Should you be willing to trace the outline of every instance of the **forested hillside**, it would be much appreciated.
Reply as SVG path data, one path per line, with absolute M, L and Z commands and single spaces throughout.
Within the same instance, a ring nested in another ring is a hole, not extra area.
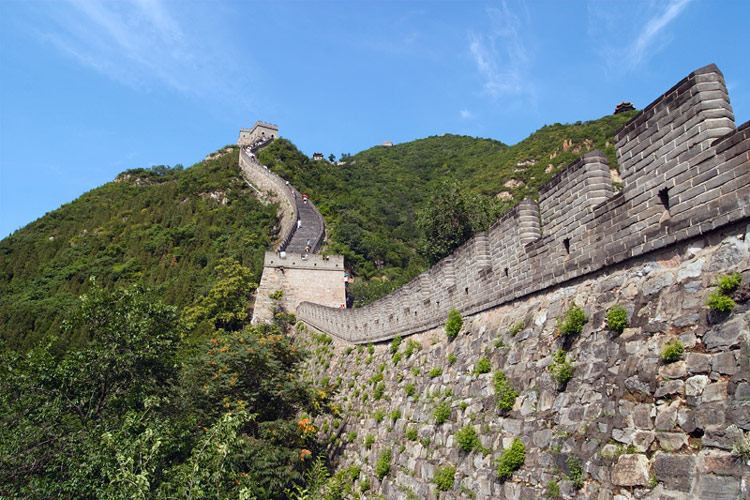
M 494 140 L 452 135 L 435 136 L 389 147 L 377 146 L 352 156 L 343 155 L 341 162 L 311 161 L 288 140 L 278 140 L 259 154 L 262 161 L 313 199 L 326 217 L 330 252 L 344 254 L 349 267 L 361 278 L 386 277 L 390 280 L 360 281 L 350 288 L 359 303 L 372 300 L 421 272 L 434 260 L 429 252 L 434 244 L 424 229 L 435 227 L 429 208 L 437 206 L 454 213 L 457 206 L 466 206 L 466 214 L 453 213 L 457 218 L 464 217 L 471 230 L 483 229 L 498 216 L 524 198 L 537 196 L 537 188 L 586 151 L 597 148 L 607 153 L 612 168 L 617 168 L 612 134 L 637 112 L 633 111 L 591 121 L 565 125 L 547 125 L 513 147 Z M 418 224 L 420 212 L 423 220 Z
M 48 333 L 58 333 L 66 311 L 76 304 L 78 296 L 89 289 L 92 275 L 105 290 L 137 282 L 154 288 L 154 292 L 168 304 L 182 308 L 191 304 L 211 287 L 217 276 L 216 266 L 221 258 L 230 258 L 251 269 L 255 280 L 260 278 L 263 251 L 270 245 L 276 219 L 275 208 L 263 206 L 240 176 L 237 163 L 238 149 L 232 146 L 222 150 L 222 154 L 186 169 L 162 167 L 126 171 L 114 181 L 87 193 L 21 229 L 0 242 L 0 338 L 6 347 L 26 350 Z

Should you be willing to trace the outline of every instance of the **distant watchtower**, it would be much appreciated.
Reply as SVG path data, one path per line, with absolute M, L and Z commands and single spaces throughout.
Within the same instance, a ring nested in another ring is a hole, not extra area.
M 247 145 L 251 145 L 259 141 L 278 138 L 278 125 L 257 121 L 255 125 L 250 129 L 241 129 L 239 134 L 238 145 L 242 146 Z

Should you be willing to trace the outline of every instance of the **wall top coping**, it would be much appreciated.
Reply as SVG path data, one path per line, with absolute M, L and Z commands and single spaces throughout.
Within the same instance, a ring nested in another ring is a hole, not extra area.
M 311 269 L 329 271 L 344 271 L 344 257 L 341 255 L 334 255 L 324 256 L 320 254 L 309 254 L 305 257 L 303 254 L 293 253 L 286 253 L 286 257 L 282 258 L 279 253 L 273 252 L 265 252 L 264 261 L 264 268 L 304 269 Z

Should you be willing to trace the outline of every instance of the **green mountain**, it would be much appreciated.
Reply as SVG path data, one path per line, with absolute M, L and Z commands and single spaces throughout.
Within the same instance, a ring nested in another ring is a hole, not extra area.
M 119 175 L 115 181 L 93 190 L 26 226 L 0 242 L 0 338 L 6 347 L 26 350 L 47 334 L 58 334 L 65 314 L 91 286 L 90 276 L 107 289 L 137 283 L 149 286 L 168 304 L 182 308 L 192 304 L 213 285 L 217 275 L 216 266 L 221 258 L 230 258 L 251 269 L 256 281 L 261 277 L 263 251 L 270 245 L 276 220 L 275 207 L 261 205 L 241 177 L 237 163 L 238 151 L 237 146 L 227 146 L 205 161 L 183 170 L 181 166 L 130 170 Z
M 598 148 L 605 152 L 613 169 L 617 167 L 613 139 L 614 132 L 637 112 L 632 111 L 591 121 L 566 125 L 556 124 L 543 127 L 516 145 L 508 146 L 495 140 L 453 135 L 434 136 L 389 147 L 377 146 L 352 156 L 344 155 L 341 162 L 311 161 L 286 139 L 278 140 L 260 153 L 260 160 L 312 198 L 326 218 L 330 252 L 345 255 L 348 268 L 363 278 L 384 277 L 388 279 L 354 283 L 350 290 L 357 301 L 368 302 L 399 286 L 427 268 L 428 262 L 418 250 L 424 238 L 416 224 L 418 212 L 430 206 L 442 183 L 455 181 L 461 190 L 484 201 L 492 215 L 501 214 L 526 197 L 536 198 L 538 187 L 588 150 Z

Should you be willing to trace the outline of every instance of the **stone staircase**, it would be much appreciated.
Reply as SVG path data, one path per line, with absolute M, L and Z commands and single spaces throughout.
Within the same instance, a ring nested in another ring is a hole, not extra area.
M 310 248 L 310 253 L 316 253 L 320 246 L 325 230 L 322 216 L 315 206 L 309 200 L 305 203 L 297 194 L 296 203 L 296 210 L 300 223 L 300 227 L 296 229 L 290 241 L 284 250 L 289 253 L 305 253 L 306 246 L 309 242 Z

